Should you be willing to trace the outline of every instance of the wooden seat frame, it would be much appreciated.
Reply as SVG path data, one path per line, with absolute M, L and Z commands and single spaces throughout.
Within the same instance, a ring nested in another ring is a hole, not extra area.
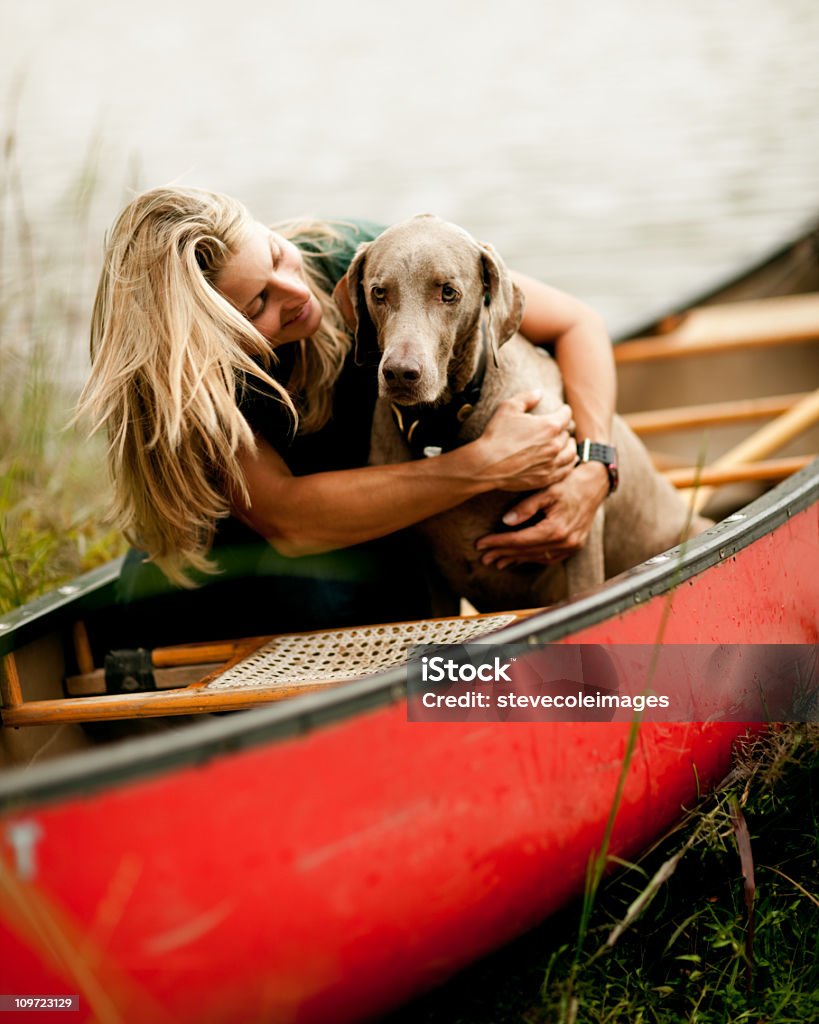
M 344 684 L 348 679 L 337 678 L 332 681 L 307 681 L 294 685 L 271 684 L 209 690 L 208 685 L 271 642 L 282 637 L 268 636 L 216 643 L 190 644 L 153 650 L 151 656 L 157 690 L 128 693 L 79 695 L 93 688 L 105 688 L 104 672 L 89 665 L 84 649 L 84 629 L 79 622 L 75 627 L 75 648 L 79 648 L 77 660 L 87 671 L 66 680 L 66 689 L 78 695 L 45 700 L 25 700 L 14 654 L 5 655 L 0 673 L 3 723 L 8 726 L 42 725 L 67 722 L 86 722 L 241 710 Z M 423 624 L 476 623 L 498 618 L 498 612 L 468 616 L 423 620 Z M 350 630 L 329 631 L 318 630 L 284 635 L 287 639 L 302 638 L 306 642 L 328 632 L 354 632 Z M 359 628 L 377 631 L 418 625 L 411 622 Z M 527 617 L 540 609 L 502 613 L 515 619 Z

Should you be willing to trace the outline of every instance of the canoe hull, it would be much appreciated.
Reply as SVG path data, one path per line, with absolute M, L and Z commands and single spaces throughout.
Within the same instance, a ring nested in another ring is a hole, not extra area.
M 366 681 L 356 685 L 368 706 L 346 715 L 332 711 L 332 697 L 303 702 L 304 718 L 289 710 L 289 734 L 269 743 L 265 729 L 282 728 L 282 708 L 253 711 L 256 733 L 231 747 L 246 715 L 202 724 L 198 742 L 169 746 L 138 744 L 117 763 L 96 750 L 69 779 L 37 768 L 4 792 L 2 909 L 4 961 L 22 992 L 81 992 L 82 1020 L 102 1018 L 106 1000 L 124 1021 L 336 1021 L 360 1019 L 397 1004 L 539 921 L 582 887 L 590 852 L 599 849 L 623 763 L 630 723 L 409 724 L 399 686 L 378 690 Z M 673 586 L 624 578 L 619 610 L 602 615 L 588 602 L 585 626 L 560 625 L 560 611 L 528 625 L 536 639 L 589 643 L 817 643 L 819 597 L 819 507 L 812 482 L 797 503 L 781 502 L 754 537 L 741 522 L 717 527 L 699 557 L 712 563 Z M 728 770 L 733 742 L 746 728 L 735 723 L 644 723 L 628 771 L 611 850 L 626 858 L 642 848 Z M 23 826 L 37 834 L 27 863 L 10 837 Z
M 80 725 L 3 729 L 0 757 L 25 766 L 0 773 L 0 943 L 6 992 L 80 996 L 78 1021 L 169 1022 L 337 1022 L 362 1019 L 399 1004 L 539 921 L 582 890 L 589 856 L 599 849 L 622 775 L 630 722 L 409 723 L 399 668 L 344 687 L 95 749 Z M 628 572 L 588 596 L 505 629 L 503 642 L 621 644 L 817 644 L 819 637 L 819 461 L 690 544 Z M 736 738 L 763 725 L 736 723 L 642 723 L 624 779 L 610 851 L 628 859 L 642 849 L 728 771 Z M 659 368 L 635 363 L 621 366 L 621 411 L 801 390 L 815 379 L 814 348 L 773 348 L 751 368 L 741 352 L 694 356 Z M 71 664 L 71 625 L 79 618 L 101 625 L 118 567 L 114 564 L 60 589 L 0 621 L 0 655 L 13 651 L 29 699 L 50 698 Z M 819 290 L 819 236 L 815 227 L 760 265 L 698 301 L 706 303 Z M 703 450 L 700 438 L 670 436 L 661 442 L 667 456 Z M 675 308 L 633 334 L 662 333 L 680 310 Z M 718 453 L 736 440 L 728 432 L 707 440 Z M 798 453 L 816 451 L 815 434 Z
M 104 992 L 126 1021 L 351 1021 L 398 1003 L 536 923 L 581 887 L 590 850 L 599 848 L 626 746 L 628 725 L 520 725 L 500 727 L 408 725 L 399 705 L 301 740 L 238 756 L 24 817 L 40 828 L 36 880 L 3 886 L 4 958 L 21 992 L 81 992 L 85 1019 L 94 1019 L 93 991 Z M 651 725 L 643 729 L 618 818 L 613 850 L 626 857 L 679 816 L 680 807 L 724 774 L 737 725 Z M 292 801 L 293 778 L 325 779 L 325 785 Z M 36 933 L 13 913 L 20 898 L 41 921 Z M 78 978 L 64 953 L 83 949 Z

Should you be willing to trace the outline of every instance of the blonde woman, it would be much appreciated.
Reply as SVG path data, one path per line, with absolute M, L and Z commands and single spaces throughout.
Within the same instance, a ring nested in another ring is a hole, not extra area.
M 375 365 L 356 366 L 346 328 L 330 297 L 360 242 L 374 238 L 379 229 L 365 222 L 330 224 L 305 222 L 268 229 L 230 197 L 195 189 L 161 188 L 139 195 L 123 210 L 110 233 L 91 324 L 92 370 L 79 406 L 109 436 L 108 459 L 114 490 L 113 518 L 132 544 L 118 585 L 123 624 L 116 643 L 142 645 L 419 617 L 429 613 L 429 568 L 408 537 L 396 532 L 485 490 L 536 491 L 518 510 L 520 521 L 545 508 L 547 519 L 514 535 L 491 538 L 484 558 L 497 563 L 564 555 L 584 540 L 595 509 L 608 491 L 604 466 L 589 464 L 574 468 L 576 452 L 568 433 L 569 407 L 550 417 L 527 415 L 537 396 L 523 395 L 502 405 L 479 440 L 438 458 L 387 467 L 367 467 L 370 421 L 376 393 Z M 584 305 L 554 290 L 516 274 L 528 301 L 521 331 L 534 342 L 554 342 L 580 435 L 607 441 L 614 399 L 613 366 L 606 330 Z

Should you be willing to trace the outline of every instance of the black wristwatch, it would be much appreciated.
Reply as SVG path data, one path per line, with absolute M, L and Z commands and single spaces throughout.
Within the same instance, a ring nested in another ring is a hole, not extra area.
M 609 480 L 609 495 L 616 491 L 619 481 L 619 473 L 617 461 L 617 449 L 613 446 L 587 440 L 577 442 L 578 456 L 576 465 L 593 461 L 601 462 L 606 468 Z

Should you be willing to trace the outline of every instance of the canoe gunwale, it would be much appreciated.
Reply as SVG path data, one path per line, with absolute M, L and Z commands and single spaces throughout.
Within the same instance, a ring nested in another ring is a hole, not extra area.
M 85 794 L 163 773 L 173 768 L 192 767 L 222 755 L 254 748 L 272 741 L 282 741 L 400 701 L 405 697 L 404 665 L 347 684 L 221 718 L 204 720 L 177 731 L 146 737 L 138 737 L 27 767 L 12 767 L 0 777 L 0 808 L 13 810 Z M 561 604 L 506 627 L 497 634 L 498 643 L 545 643 L 557 641 L 670 591 L 768 535 L 793 516 L 819 501 L 819 459 L 724 521 L 687 543 L 609 580 L 586 597 Z M 98 588 L 107 582 L 106 574 L 97 569 L 94 582 Z
M 50 630 L 72 622 L 77 618 L 77 607 L 91 601 L 104 589 L 112 586 L 117 579 L 125 556 L 113 560 L 74 579 L 69 583 L 29 602 L 20 608 L 2 616 L 0 623 L 0 657 L 17 649 L 38 638 L 46 626 Z
M 722 299 L 723 294 L 729 292 L 746 281 L 769 274 L 803 247 L 808 246 L 814 253 L 813 260 L 819 260 L 819 220 L 813 215 L 786 234 L 782 241 L 765 248 L 757 256 L 745 261 L 733 272 L 729 272 L 713 284 L 692 288 L 688 293 L 678 297 L 673 304 L 666 303 L 656 308 L 653 312 L 617 330 L 613 340 L 615 345 L 655 333 L 660 324 L 691 309 L 711 304 Z M 766 291 L 760 291 L 758 297 L 762 298 Z

